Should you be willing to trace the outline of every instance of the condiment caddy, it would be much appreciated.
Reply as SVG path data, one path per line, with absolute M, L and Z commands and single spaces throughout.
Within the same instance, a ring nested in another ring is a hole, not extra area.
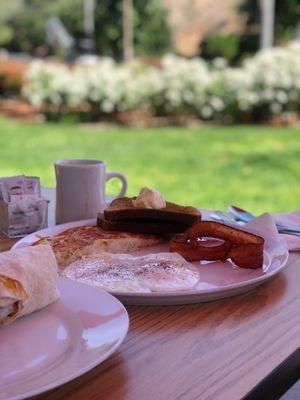
M 33 232 L 47 227 L 48 205 L 48 201 L 41 196 L 41 192 L 40 179 L 37 177 L 30 177 L 23 175 L 7 177 L 0 178 L 0 228 L 2 233 L 11 238 L 17 237 L 21 237 Z

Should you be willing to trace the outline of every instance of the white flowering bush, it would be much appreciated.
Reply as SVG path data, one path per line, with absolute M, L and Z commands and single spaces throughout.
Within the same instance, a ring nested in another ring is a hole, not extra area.
M 155 79 L 158 72 L 154 69 L 139 63 L 131 63 L 119 65 L 115 63 L 112 59 L 107 58 L 93 65 L 75 65 L 71 67 L 61 64 L 53 64 L 39 61 L 32 63 L 26 75 L 26 82 L 23 88 L 23 94 L 32 104 L 40 106 L 52 106 L 56 110 L 62 109 L 65 106 L 75 107 L 87 103 L 91 106 L 91 111 L 101 114 L 108 114 L 117 111 L 125 111 L 134 109 L 140 106 L 150 98 L 153 90 L 152 84 Z
M 49 107 L 53 107 L 57 110 L 88 104 L 92 112 L 98 115 L 137 109 L 145 105 L 157 115 L 192 115 L 205 119 L 218 119 L 229 116 L 233 119 L 241 119 L 245 115 L 253 119 L 265 118 L 286 110 L 299 110 L 300 100 L 300 42 L 293 42 L 284 48 L 273 48 L 259 52 L 253 57 L 247 60 L 238 68 L 228 67 L 224 60 L 216 59 L 210 66 L 200 58 L 188 60 L 174 55 L 165 56 L 162 60 L 160 68 L 155 68 L 136 61 L 128 63 L 118 64 L 108 57 L 92 65 L 74 65 L 70 67 L 63 64 L 55 64 L 41 61 L 32 63 L 27 73 L 23 94 L 32 104 Z
M 40 61 L 34 61 L 31 65 L 26 74 L 26 83 L 23 89 L 23 94 L 33 105 L 52 105 L 56 106 L 69 105 L 75 105 L 84 101 L 86 94 L 85 82 L 76 70 L 71 70 L 67 65 L 47 63 Z
M 300 101 L 300 44 L 293 42 L 285 48 L 273 48 L 258 52 L 253 58 L 246 60 L 240 68 L 227 68 L 222 71 L 220 78 L 223 83 L 224 97 L 226 101 L 226 105 L 238 115 L 243 114 L 251 115 L 253 119 L 262 118 L 281 113 L 282 111 L 291 110 L 299 111 Z
M 120 65 L 116 64 L 111 60 L 107 60 L 106 62 L 102 62 L 95 66 L 91 67 L 78 67 L 77 71 L 81 70 L 81 76 L 84 76 L 86 89 L 85 101 L 93 105 L 94 108 L 98 108 L 100 113 L 108 114 L 117 111 L 125 111 L 134 109 L 141 106 L 146 100 L 147 102 L 152 90 L 151 85 L 151 75 L 155 72 L 148 68 L 142 64 L 136 62 Z
M 159 114 L 170 114 L 193 113 L 201 115 L 204 107 L 204 114 L 207 101 L 207 93 L 211 83 L 211 74 L 204 62 L 200 59 L 188 60 L 172 55 L 170 55 L 163 58 L 162 63 L 162 69 L 160 73 L 160 78 L 150 101 L 153 108 Z

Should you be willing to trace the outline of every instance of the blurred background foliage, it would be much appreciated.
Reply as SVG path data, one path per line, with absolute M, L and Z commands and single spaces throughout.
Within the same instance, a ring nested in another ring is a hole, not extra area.
M 300 41 L 291 40 L 300 36 L 300 0 L 277 0 L 275 14 L 275 43 L 258 52 L 260 37 L 264 25 L 261 20 L 260 0 L 133 0 L 134 52 L 137 58 L 121 63 L 123 48 L 123 0 L 95 0 L 95 25 L 96 57 L 81 57 L 80 46 L 82 39 L 90 39 L 84 29 L 83 0 L 2 0 L 0 18 L 0 113 L 23 122 L 16 122 L 0 118 L 0 175 L 28 174 L 40 176 L 44 185 L 54 185 L 52 161 L 59 158 L 106 158 L 111 169 L 123 171 L 130 181 L 129 195 L 135 195 L 141 186 L 154 186 L 175 202 L 198 205 L 205 208 L 224 208 L 232 202 L 258 213 L 266 210 L 275 212 L 299 207 L 300 185 L 299 159 L 300 155 L 299 129 L 300 113 Z M 47 22 L 54 18 L 59 18 L 76 42 L 76 50 L 70 58 L 53 48 L 46 48 L 45 29 Z M 267 126 L 248 126 L 244 124 L 261 122 Z M 111 122 L 130 125 L 126 127 L 114 126 Z M 47 117 L 60 123 L 46 122 Z M 168 126 L 175 124 L 185 125 L 180 127 Z M 74 124 L 87 121 L 96 123 Z M 40 122 L 27 124 L 23 121 Z M 281 125 L 296 125 L 289 128 Z M 245 125 L 234 125 L 237 121 Z
M 206 59 L 211 60 L 217 57 L 220 57 L 225 59 L 231 63 L 235 62 L 238 58 L 239 54 L 240 39 L 240 35 L 236 33 L 231 34 L 227 35 L 216 34 L 203 41 L 202 46 L 201 56 Z
M 78 41 L 84 37 L 83 16 L 83 9 L 82 0 L 54 0 L 50 1 L 40 0 L 11 0 L 1 4 L 0 25 L 0 45 L 10 51 L 19 52 L 24 52 L 35 55 L 45 55 L 44 45 L 45 41 L 45 26 L 48 20 L 54 17 L 60 19 L 71 34 Z M 159 0 L 135 0 L 134 19 L 135 50 L 137 55 L 161 55 L 171 49 L 171 39 L 170 30 L 166 21 L 166 10 Z M 96 52 L 100 55 L 111 56 L 120 60 L 122 53 L 122 0 L 105 0 L 95 2 L 95 24 Z
M 298 26 L 300 28 L 299 24 L 300 22 L 300 0 L 280 0 L 275 2 L 275 17 L 274 24 L 275 44 L 279 45 L 294 38 Z M 245 29 L 240 38 L 240 44 L 238 49 L 238 53 L 243 55 L 252 54 L 256 51 L 259 46 L 259 40 L 260 30 L 259 26 L 260 22 L 260 17 L 259 0 L 244 0 L 239 7 L 239 12 L 247 16 Z
M 212 33 L 205 38 L 201 46 L 202 51 L 201 56 L 207 59 L 212 59 L 216 57 L 222 57 L 226 59 L 232 64 L 236 63 L 255 53 L 259 47 L 260 43 L 260 22 L 261 14 L 258 0 L 243 0 L 238 7 L 238 11 L 240 15 L 245 17 L 245 28 L 239 32 L 226 35 L 218 33 Z M 275 1 L 275 24 L 274 28 L 275 38 L 275 44 L 280 45 L 294 38 L 296 34 L 300 35 L 300 0 L 289 0 L 279 1 Z
M 35 55 L 47 55 L 47 49 L 45 49 L 45 24 L 53 17 L 59 18 L 73 37 L 79 42 L 84 37 L 83 16 L 83 0 L 9 0 L 1 3 L 0 26 L 0 46 L 14 52 L 23 52 Z M 246 56 L 255 53 L 259 47 L 260 21 L 260 9 L 258 0 L 242 0 L 238 6 L 237 11 L 240 15 L 240 20 L 244 20 L 244 28 L 239 31 L 225 34 L 214 29 L 208 32 L 199 46 L 199 54 L 205 58 L 223 57 L 232 63 L 236 63 Z M 159 56 L 172 50 L 172 33 L 168 23 L 168 11 L 163 1 L 157 0 L 134 0 L 134 43 L 136 55 L 141 56 Z M 95 25 L 96 53 L 100 55 L 111 56 L 119 60 L 122 55 L 122 0 L 104 0 L 95 2 Z M 295 29 L 300 32 L 300 0 L 276 1 L 275 18 L 275 44 L 280 44 L 295 37 Z

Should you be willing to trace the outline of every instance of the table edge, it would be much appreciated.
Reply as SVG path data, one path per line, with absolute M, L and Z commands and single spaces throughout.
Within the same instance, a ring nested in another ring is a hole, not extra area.
M 240 400 L 277 400 L 292 386 L 296 383 L 300 376 L 300 347 L 299 347 L 284 360 L 249 392 Z

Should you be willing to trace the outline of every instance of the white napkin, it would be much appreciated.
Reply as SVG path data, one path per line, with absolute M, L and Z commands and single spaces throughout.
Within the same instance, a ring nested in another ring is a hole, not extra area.
M 300 237 L 291 235 L 282 234 L 278 234 L 277 229 L 274 223 L 280 223 L 289 227 L 294 228 L 300 230 L 300 209 L 290 213 L 282 214 L 269 214 L 267 213 L 263 214 L 247 224 L 243 225 L 246 227 L 252 227 L 256 229 L 258 228 L 274 237 L 277 234 L 278 239 L 282 242 L 289 251 L 300 251 Z
M 265 213 L 264 213 L 250 222 L 245 224 L 246 225 L 241 226 L 241 228 L 243 227 L 253 229 L 263 233 L 271 237 L 275 240 L 279 242 L 282 242 L 281 238 L 279 234 L 275 225 L 274 220 L 271 214 Z
M 282 239 L 282 235 L 279 234 L 275 224 L 273 216 L 270 214 L 266 213 L 256 218 L 252 221 L 243 226 L 251 231 L 256 234 L 261 235 L 267 239 L 265 243 L 265 254 L 268 258 L 269 262 L 264 262 L 263 270 L 266 272 L 272 264 L 274 266 L 274 260 L 279 258 L 279 266 L 286 262 L 288 255 L 288 248 L 285 243 Z M 270 261 L 272 260 L 272 263 Z

